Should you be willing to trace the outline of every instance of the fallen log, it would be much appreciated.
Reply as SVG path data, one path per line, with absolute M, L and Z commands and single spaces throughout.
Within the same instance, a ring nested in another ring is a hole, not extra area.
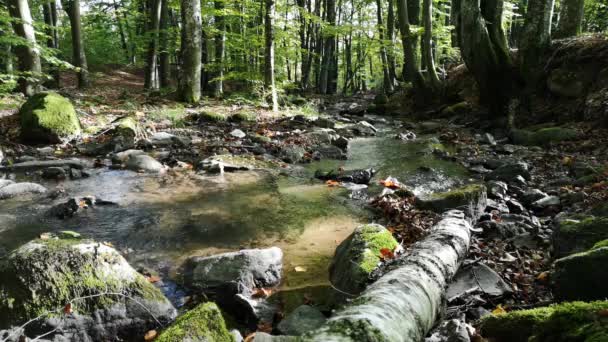
M 470 225 L 461 211 L 449 211 L 443 215 L 443 219 L 431 229 L 430 234 L 423 240 L 415 244 L 409 253 L 396 262 L 396 267 L 382 276 L 365 290 L 361 295 L 335 314 L 323 327 L 302 337 L 303 341 L 334 342 L 359 341 L 381 342 L 388 341 L 392 342 L 421 341 L 432 328 L 440 314 L 446 287 L 455 274 L 466 255 L 470 244 Z

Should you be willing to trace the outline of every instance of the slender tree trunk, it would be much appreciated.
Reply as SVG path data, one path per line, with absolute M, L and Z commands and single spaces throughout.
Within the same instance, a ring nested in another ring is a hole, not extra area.
M 80 0 L 64 0 L 64 8 L 68 15 L 71 25 L 72 44 L 73 56 L 73 63 L 78 69 L 78 88 L 82 89 L 88 87 L 89 84 L 88 69 L 84 45 L 84 41 L 82 33 L 81 17 L 80 12 Z
M 581 28 L 584 12 L 584 0 L 561 0 L 561 6 L 559 20 L 554 37 L 557 39 L 572 37 L 579 35 L 581 32 Z
M 413 82 L 417 79 L 419 72 L 416 55 L 416 38 L 412 33 L 410 29 L 410 25 L 408 9 L 408 4 L 406 0 L 397 0 L 397 7 L 399 27 L 401 32 L 402 43 L 404 54 L 403 79 L 407 82 Z
M 168 32 L 169 24 L 169 9 L 167 0 L 158 0 L 162 2 L 161 6 L 160 25 L 159 24 L 160 32 L 160 41 L 159 64 L 159 80 L 161 88 L 166 88 L 170 86 L 170 64 L 169 41 L 169 30 Z
M 385 45 L 384 38 L 384 25 L 382 15 L 382 0 L 376 0 L 377 10 L 377 23 L 379 35 L 380 44 L 381 44 L 380 48 L 381 64 L 383 72 L 383 93 L 393 93 L 393 85 L 392 81 L 390 77 L 389 64 Z
M 423 48 L 423 59 L 424 59 L 427 71 L 427 76 L 430 83 L 434 90 L 438 90 L 441 86 L 441 81 L 440 81 L 435 68 L 432 46 L 432 4 L 433 0 L 423 0 L 423 15 L 424 25 Z
M 12 25 L 16 35 L 24 39 L 28 44 L 15 46 L 15 52 L 18 59 L 18 70 L 26 74 L 19 78 L 19 90 L 26 96 L 31 96 L 40 90 L 38 79 L 41 77 L 41 70 L 40 51 L 37 45 L 33 26 L 33 22 L 27 0 L 7 0 L 7 4 L 10 15 L 16 20 L 12 21 Z
M 224 60 L 225 52 L 225 22 L 223 14 L 215 14 L 215 22 L 216 28 L 218 32 L 215 38 L 215 62 L 217 70 L 216 77 L 214 93 L 215 97 L 221 97 L 223 93 Z M 224 10 L 224 5 L 223 0 L 215 0 L 214 3 L 215 10 L 220 13 Z
M 265 60 L 264 83 L 267 90 L 270 90 L 272 99 L 272 107 L 274 112 L 278 111 L 278 101 L 275 83 L 275 76 L 274 69 L 275 65 L 274 46 L 274 36 L 273 27 L 275 12 L 275 5 L 274 0 L 265 0 Z
M 120 8 L 116 0 L 113 0 L 113 5 L 115 17 L 119 31 L 119 33 L 121 41 L 121 46 L 125 53 L 126 58 L 127 62 L 131 60 L 129 47 L 127 42 L 125 30 L 121 18 L 119 14 Z
M 181 64 L 182 62 L 179 90 L 179 94 L 182 101 L 190 103 L 196 103 L 200 100 L 201 92 L 201 45 L 202 41 L 201 34 L 202 30 L 201 7 L 200 0 L 181 0 L 181 17 L 182 21 L 181 34 Z
M 44 20 L 46 25 L 47 43 L 47 47 L 54 49 L 58 49 L 59 47 L 58 43 L 57 22 L 57 13 L 56 4 L 54 1 L 50 1 L 43 4 L 43 12 Z M 46 85 L 56 88 L 60 87 L 60 75 L 58 67 L 54 65 L 50 65 L 50 70 L 49 72 L 52 77 L 52 81 Z
M 209 49 L 208 51 L 209 43 L 209 38 L 204 28 L 201 33 L 202 41 L 202 48 L 201 61 L 202 65 L 201 76 L 201 91 L 206 92 L 210 90 L 209 87 L 210 74 L 209 67 Z
M 554 0 L 529 0 L 523 32 L 520 42 L 520 52 L 521 70 L 528 83 L 528 92 L 533 88 L 541 75 L 543 71 L 539 67 L 551 42 L 551 31 Z
M 394 48 L 395 40 L 394 36 L 395 28 L 394 2 L 395 0 L 387 0 L 388 7 L 387 18 L 387 33 L 386 38 L 389 42 L 387 53 L 388 62 L 389 70 L 389 77 L 391 81 L 391 84 L 395 84 L 395 81 L 397 77 L 396 72 L 395 52 Z
M 337 81 L 333 78 L 334 56 L 336 50 L 335 35 L 332 33 L 326 35 L 323 47 L 323 58 L 322 56 L 319 84 L 319 92 L 322 94 L 331 94 L 333 86 L 330 83 Z M 326 19 L 330 27 L 335 27 L 336 23 L 336 7 L 335 0 L 326 0 Z
M 148 46 L 146 60 L 145 76 L 144 85 L 144 89 L 151 90 L 158 89 L 159 85 L 158 70 L 158 52 L 159 34 L 162 0 L 148 0 L 148 19 L 146 37 L 148 41 Z

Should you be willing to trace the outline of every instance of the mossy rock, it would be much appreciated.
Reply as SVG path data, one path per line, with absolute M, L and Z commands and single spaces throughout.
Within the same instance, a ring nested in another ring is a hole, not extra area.
M 601 218 L 589 217 L 579 221 L 573 220 L 566 220 L 560 223 L 555 233 L 553 241 L 554 252 L 557 257 L 563 257 L 573 253 L 583 252 L 594 246 L 597 242 L 608 239 L 608 218 L 600 217 Z
M 608 239 L 597 242 L 592 248 L 593 249 L 597 249 L 605 247 L 608 247 Z
M 155 342 L 176 342 L 195 341 L 218 342 L 232 342 L 235 340 L 232 334 L 227 330 L 225 322 L 221 312 L 215 303 L 210 302 L 201 304 L 177 318 L 173 324 L 161 333 Z
M 81 126 L 73 106 L 69 100 L 56 93 L 50 92 L 46 93 L 39 93 L 29 98 L 20 109 L 19 113 L 21 124 L 21 136 L 24 141 L 35 143 L 59 143 L 71 140 L 81 134 Z
M 289 102 L 294 105 L 297 106 L 302 106 L 308 103 L 307 99 L 301 96 L 290 96 L 289 98 Z
M 72 303 L 73 314 L 65 319 L 65 328 L 61 333 L 69 339 L 70 333 L 87 334 L 90 340 L 110 340 L 117 336 L 128 340 L 134 337 L 141 337 L 148 330 L 157 328 L 157 319 L 162 322 L 170 322 L 177 313 L 171 304 L 158 289 L 133 269 L 115 249 L 106 245 L 89 240 L 76 238 L 74 232 L 67 232 L 60 233 L 62 239 L 54 237 L 32 241 L 15 250 L 0 261 L 0 329 L 19 324 L 41 315 L 43 316 L 25 332 L 30 337 L 51 330 L 58 315 L 63 315 L 62 310 L 68 303 Z
M 548 128 L 543 128 L 536 131 L 532 131 L 521 129 L 515 129 L 511 131 L 511 135 L 512 139 L 515 144 L 530 146 L 545 146 L 551 144 L 576 139 L 580 135 L 575 129 L 558 127 L 546 127 Z
M 257 114 L 254 112 L 245 111 L 241 111 L 237 113 L 230 116 L 229 121 L 234 122 L 255 122 L 257 119 Z
M 116 127 L 113 132 L 118 135 L 126 138 L 133 139 L 136 137 L 138 130 L 138 124 L 137 119 L 133 116 L 128 116 L 120 119 L 116 124 Z
M 372 224 L 357 227 L 351 235 L 338 246 L 330 268 L 330 279 L 333 285 L 342 291 L 353 294 L 361 292 L 365 287 L 369 279 L 370 274 L 376 269 L 382 258 L 381 250 L 386 249 L 393 252 L 399 245 L 389 230 L 380 225 Z
M 466 210 L 469 216 L 476 217 L 484 210 L 487 203 L 486 187 L 481 184 L 471 184 L 446 192 L 436 193 L 426 196 L 416 198 L 416 206 L 421 209 L 434 211 L 440 213 L 453 209 L 457 209 Z
M 556 69 L 552 71 L 547 79 L 547 86 L 551 92 L 557 95 L 565 97 L 574 98 L 580 97 L 585 93 L 587 84 L 586 80 L 584 80 L 584 73 L 565 69 Z
M 198 120 L 202 122 L 222 122 L 227 121 L 227 117 L 224 115 L 220 113 L 215 112 L 201 111 L 198 115 Z
M 442 117 L 452 117 L 456 115 L 461 115 L 471 111 L 472 107 L 471 106 L 468 102 L 464 101 L 463 101 L 453 105 L 445 107 L 440 113 L 441 118 Z
M 384 106 L 388 104 L 389 100 L 388 96 L 385 94 L 377 94 L 374 99 L 373 102 L 376 106 Z
M 480 323 L 481 336 L 496 342 L 569 342 L 576 341 L 595 342 L 608 341 L 608 319 L 605 314 L 608 309 L 608 301 L 597 301 L 588 303 L 582 302 L 568 302 L 535 309 L 514 311 L 504 314 L 485 316 Z
M 608 217 L 608 203 L 602 203 L 597 205 L 591 209 L 591 214 L 596 215 L 594 216 Z
M 601 244 L 599 248 L 594 248 L 588 251 L 571 255 L 557 260 L 554 265 L 555 271 L 552 277 L 554 284 L 554 289 L 553 293 L 558 300 L 595 300 L 608 298 L 608 269 L 606 266 L 608 263 L 608 247 L 602 247 Z M 606 243 L 605 239 L 602 243 Z

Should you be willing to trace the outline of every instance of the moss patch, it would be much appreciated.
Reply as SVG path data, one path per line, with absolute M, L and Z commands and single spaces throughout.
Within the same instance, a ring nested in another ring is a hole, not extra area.
M 194 309 L 177 318 L 174 324 L 161 333 L 155 341 L 160 342 L 204 341 L 223 342 L 233 342 L 234 338 L 227 330 L 224 319 L 219 309 L 215 303 L 210 302 L 201 304 Z
M 608 247 L 599 247 L 588 251 L 571 255 L 562 259 L 558 259 L 555 263 L 555 271 L 552 277 L 554 282 L 554 295 L 559 300 L 593 300 L 604 299 L 607 297 L 606 286 L 608 283 L 608 268 L 605 267 L 608 262 Z
M 447 210 L 454 209 L 462 209 L 466 208 L 471 209 L 475 209 L 479 201 L 485 198 L 486 187 L 481 184 L 470 184 L 450 191 L 439 193 L 435 193 L 425 198 L 417 198 L 416 203 L 419 208 L 442 213 Z
M 597 249 L 605 247 L 608 247 L 608 239 L 607 239 L 596 243 L 592 248 L 593 249 Z
M 256 113 L 255 112 L 245 111 L 241 111 L 237 113 L 231 116 L 230 115 L 229 121 L 234 122 L 252 122 L 256 121 L 257 117 Z
M 62 139 L 70 138 L 81 133 L 81 127 L 74 108 L 69 100 L 56 93 L 51 92 L 47 93 L 39 93 L 29 98 L 21 108 L 19 114 L 21 122 L 21 132 L 22 138 L 26 141 L 48 143 L 60 143 Z
M 608 330 L 606 326 L 608 318 L 602 315 L 608 308 L 608 301 L 598 301 L 589 303 L 579 302 L 569 302 L 546 307 L 528 310 L 514 311 L 506 314 L 485 316 L 480 323 L 481 333 L 485 338 L 489 338 L 497 342 L 556 342 L 577 341 L 598 342 L 608 340 Z
M 199 121 L 206 122 L 222 122 L 227 120 L 226 116 L 220 113 L 214 112 L 201 111 L 198 115 L 198 117 Z
M 554 241 L 554 249 L 557 257 L 562 257 L 574 253 L 586 251 L 596 243 L 603 240 L 608 239 L 608 218 L 602 218 L 588 217 L 579 222 L 569 221 L 562 222 L 559 226 Z
M 512 132 L 512 138 L 514 143 L 522 145 L 533 146 L 543 146 L 551 144 L 574 139 L 578 137 L 579 133 L 574 129 L 558 127 L 548 127 L 535 131 L 531 131 L 520 129 L 514 129 Z

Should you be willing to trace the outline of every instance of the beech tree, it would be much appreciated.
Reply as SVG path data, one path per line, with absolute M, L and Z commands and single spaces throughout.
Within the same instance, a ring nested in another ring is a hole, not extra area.
M 581 27 L 583 19 L 585 0 L 562 0 L 560 3 L 559 21 L 557 27 L 554 37 L 558 39 L 571 37 L 579 35 L 581 32 Z
M 199 0 L 181 0 L 181 18 L 182 22 L 181 35 L 181 71 L 179 89 L 179 97 L 184 101 L 190 103 L 195 103 L 199 101 L 201 96 L 201 69 L 202 29 L 201 8 Z
M 11 22 L 16 35 L 22 38 L 23 42 L 15 46 L 15 53 L 18 59 L 18 70 L 22 73 L 18 80 L 20 92 L 29 97 L 39 91 L 39 81 L 42 71 L 40 57 L 40 50 L 37 44 L 30 9 L 27 0 L 7 0 L 7 7 L 12 17 L 18 19 Z
M 82 31 L 80 8 L 80 0 L 63 0 L 63 6 L 69 17 L 72 40 L 72 44 L 73 58 L 72 62 L 75 67 L 77 67 L 78 81 L 78 88 L 86 88 L 89 84 L 88 68 L 85 51 L 84 42 Z
M 274 112 L 278 111 L 278 101 L 275 80 L 275 71 L 274 73 L 275 63 L 274 38 L 274 31 L 273 27 L 275 12 L 275 4 L 274 0 L 265 0 L 265 63 L 264 82 L 266 89 L 270 90 L 271 94 L 272 108 Z

